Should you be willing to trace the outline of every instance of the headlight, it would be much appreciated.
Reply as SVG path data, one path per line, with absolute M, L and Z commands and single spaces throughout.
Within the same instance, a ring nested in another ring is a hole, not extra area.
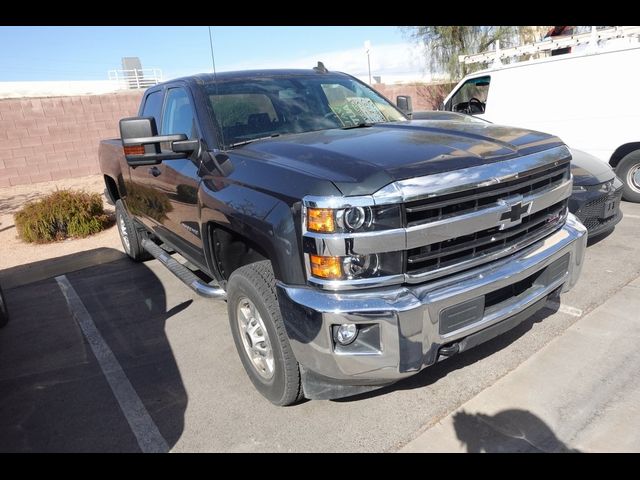
M 574 183 L 573 188 L 573 192 L 583 192 L 588 190 L 587 187 L 579 185 L 575 185 Z
M 397 274 L 402 272 L 402 252 L 389 252 L 377 254 L 341 256 L 322 256 L 313 254 L 309 255 L 311 270 L 311 274 L 315 277 L 327 280 L 353 280 L 363 278 L 373 278 L 377 277 Z
M 356 206 L 337 209 L 315 208 L 307 208 L 307 230 L 312 232 L 321 233 L 341 233 L 375 231 L 396 228 L 400 228 L 402 223 L 400 205 L 391 205 L 389 206 L 380 206 L 366 207 Z

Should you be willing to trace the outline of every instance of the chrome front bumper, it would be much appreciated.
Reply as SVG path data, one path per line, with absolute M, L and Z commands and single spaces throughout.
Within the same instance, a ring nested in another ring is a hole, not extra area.
M 464 349 L 482 342 L 479 332 L 504 331 L 520 323 L 507 320 L 529 315 L 535 305 L 542 305 L 549 294 L 568 291 L 577 282 L 582 266 L 587 240 L 586 229 L 571 213 L 564 227 L 546 238 L 511 256 L 451 277 L 422 284 L 380 288 L 363 291 L 330 292 L 308 287 L 295 287 L 279 284 L 278 293 L 281 309 L 293 351 L 304 371 L 344 385 L 385 385 L 411 375 L 439 360 L 441 347 L 458 343 Z M 354 323 L 362 325 L 362 341 L 347 348 L 338 346 L 333 339 L 332 327 L 343 323 Z M 475 309 L 480 313 L 476 320 L 456 328 L 457 323 L 451 322 L 448 328 L 443 330 L 440 319 L 444 312 L 450 317 L 452 313 L 469 311 Z M 525 290 L 496 302 L 496 293 L 517 283 L 529 285 Z

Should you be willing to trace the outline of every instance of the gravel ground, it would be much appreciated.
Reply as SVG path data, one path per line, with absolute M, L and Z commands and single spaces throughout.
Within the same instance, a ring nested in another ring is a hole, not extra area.
M 102 195 L 106 213 L 114 214 L 114 208 L 107 204 L 103 194 L 104 184 L 102 175 L 96 175 L 46 182 L 30 185 L 23 185 L 0 189 L 0 251 L 0 270 L 36 261 L 54 258 L 78 252 L 90 250 L 100 247 L 108 247 L 123 251 L 116 227 L 112 226 L 100 233 L 84 239 L 67 240 L 48 244 L 38 245 L 25 243 L 17 237 L 13 215 L 29 201 L 37 200 L 57 189 L 75 189 L 98 193 Z

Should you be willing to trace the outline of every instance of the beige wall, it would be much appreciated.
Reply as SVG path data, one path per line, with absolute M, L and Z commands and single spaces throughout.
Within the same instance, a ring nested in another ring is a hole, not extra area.
M 97 150 L 101 139 L 118 137 L 118 120 L 123 117 L 136 115 L 142 92 L 135 91 L 96 95 L 0 100 L 0 187 L 39 182 L 99 173 Z

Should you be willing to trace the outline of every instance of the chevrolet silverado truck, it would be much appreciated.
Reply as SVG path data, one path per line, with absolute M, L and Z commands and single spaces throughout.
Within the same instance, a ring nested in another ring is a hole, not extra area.
M 166 82 L 146 90 L 137 117 L 120 120 L 121 139 L 101 141 L 99 157 L 108 195 L 116 206 L 117 225 L 125 251 L 135 262 L 155 257 L 197 294 L 227 302 L 230 327 L 243 367 L 258 391 L 276 405 L 288 405 L 303 399 L 330 399 L 348 396 L 389 385 L 511 329 L 575 284 L 581 270 L 586 243 L 586 229 L 566 208 L 572 190 L 571 153 L 559 138 L 540 132 L 504 126 L 453 121 L 410 121 L 410 98 L 398 98 L 397 106 L 352 76 L 327 71 L 321 64 L 311 70 L 267 70 L 198 75 Z

